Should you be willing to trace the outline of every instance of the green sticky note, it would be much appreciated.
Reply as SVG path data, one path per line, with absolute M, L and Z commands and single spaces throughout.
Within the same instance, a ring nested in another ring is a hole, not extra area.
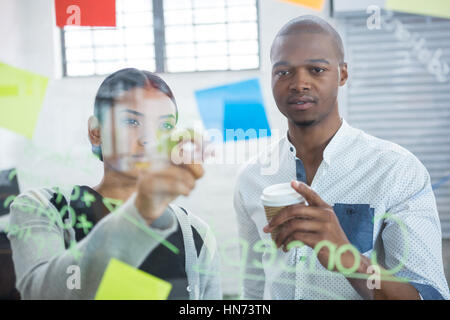
M 33 135 L 40 112 L 43 104 L 48 82 L 48 78 L 33 73 L 28 71 L 22 70 L 0 62 L 0 126 L 31 139 Z
M 17 86 L 0 86 L 0 97 L 12 96 L 14 97 L 19 95 L 19 86 L 15 85 Z
M 450 18 L 450 0 L 430 0 L 426 1 L 420 0 L 386 0 L 386 8 L 390 10 L 422 15 L 432 16 L 444 18 Z
M 112 257 L 104 274 L 96 294 L 95 300 L 166 300 L 173 286 L 169 282 L 162 280 L 143 271 L 135 268 Z

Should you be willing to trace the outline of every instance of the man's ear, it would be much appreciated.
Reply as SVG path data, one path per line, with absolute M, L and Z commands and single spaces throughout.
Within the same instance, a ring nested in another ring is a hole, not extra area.
M 88 121 L 88 136 L 90 141 L 93 146 L 100 146 L 101 144 L 101 132 L 99 123 L 98 119 L 94 116 L 91 116 Z
M 348 74 L 347 63 L 344 62 L 339 65 L 339 76 L 340 74 L 339 82 L 339 86 L 344 86 L 346 83 L 348 78 Z

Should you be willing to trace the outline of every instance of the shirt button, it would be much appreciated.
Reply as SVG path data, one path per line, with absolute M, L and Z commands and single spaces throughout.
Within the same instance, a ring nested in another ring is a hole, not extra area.
M 190 286 L 186 286 L 188 287 L 186 288 L 188 292 L 191 292 L 191 290 Z
M 293 147 L 290 147 L 290 151 L 293 152 L 294 151 Z

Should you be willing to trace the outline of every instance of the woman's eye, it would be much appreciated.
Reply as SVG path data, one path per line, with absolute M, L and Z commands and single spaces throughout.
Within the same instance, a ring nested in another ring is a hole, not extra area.
M 162 123 L 160 126 L 161 129 L 164 130 L 168 131 L 173 129 L 175 127 L 170 123 L 164 122 L 166 123 Z
M 123 122 L 124 124 L 129 126 L 132 127 L 136 127 L 140 125 L 139 121 L 135 119 L 124 119 Z

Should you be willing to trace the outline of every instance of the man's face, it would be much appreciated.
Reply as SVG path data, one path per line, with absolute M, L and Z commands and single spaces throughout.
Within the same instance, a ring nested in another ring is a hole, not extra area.
M 118 169 L 126 171 L 130 174 L 137 176 L 137 168 L 133 167 L 134 162 L 148 161 L 147 156 L 153 156 L 149 153 L 155 152 L 159 133 L 169 132 L 175 127 L 176 115 L 176 109 L 174 104 L 168 96 L 156 89 L 135 88 L 127 91 L 115 100 L 114 106 L 103 116 L 102 145 L 102 149 L 104 160 L 108 162 Z
M 347 77 L 346 64 L 339 65 L 338 55 L 332 38 L 328 34 L 316 33 L 298 33 L 278 37 L 274 42 L 271 59 L 272 63 L 272 89 L 275 101 L 281 113 L 298 126 L 309 126 L 319 123 L 326 118 L 337 104 L 338 87 L 345 84 Z

